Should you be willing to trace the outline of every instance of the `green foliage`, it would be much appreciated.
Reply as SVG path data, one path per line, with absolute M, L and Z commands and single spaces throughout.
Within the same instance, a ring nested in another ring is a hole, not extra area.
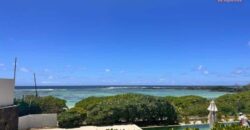
M 169 103 L 163 98 L 143 95 L 137 94 L 124 94 L 120 95 L 107 97 L 98 97 L 100 98 L 93 97 L 85 99 L 76 104 L 76 108 L 80 107 L 86 109 L 88 114 L 86 120 L 87 124 L 92 125 L 110 125 L 118 123 L 125 123 L 148 124 L 155 124 L 159 123 L 166 124 L 173 124 L 177 123 L 177 115 L 173 106 Z
M 217 124 L 210 130 L 250 130 L 250 128 L 244 127 L 237 124 L 231 125 L 221 124 Z
M 69 108 L 68 112 L 78 113 L 83 115 L 86 116 L 87 116 L 87 111 L 80 107 L 75 107 L 70 109 Z
M 250 130 L 250 128 L 238 125 L 239 124 L 217 124 L 210 130 Z M 199 130 L 199 128 L 186 128 L 183 130 Z
M 40 107 L 43 113 L 59 113 L 63 112 L 66 107 L 67 109 L 66 102 L 65 100 L 50 96 L 45 96 L 47 97 L 42 97 L 38 99 L 38 104 Z
M 189 118 L 186 116 L 184 118 L 184 122 L 185 124 L 189 124 L 190 122 Z
M 15 100 L 15 104 L 18 104 L 19 114 L 19 116 L 22 116 L 30 114 L 38 114 L 42 112 L 42 111 L 38 105 L 33 102 L 30 102 L 28 103 L 22 100 Z
M 250 100 L 249 102 L 250 96 L 250 91 L 244 91 L 246 92 L 241 92 L 232 94 L 228 94 L 218 97 L 215 101 L 219 111 L 218 112 L 218 116 L 219 120 L 222 119 L 223 115 L 226 117 L 229 116 L 235 116 L 240 112 L 242 112 L 246 114 L 250 114 Z M 173 97 L 167 96 L 169 97 L 164 98 L 176 107 L 175 108 L 179 115 L 181 119 L 182 119 L 187 116 L 196 116 L 203 117 L 208 115 L 207 107 L 209 106 L 209 100 L 205 98 L 197 96 L 187 96 L 177 97 Z
M 186 128 L 183 130 L 199 130 L 199 128 Z
M 109 97 L 89 97 L 87 98 L 82 100 L 77 103 L 76 103 L 75 107 L 80 107 L 86 110 L 90 110 L 94 108 L 96 105 L 105 99 Z
M 183 117 L 190 116 L 198 116 L 203 117 L 208 115 L 208 113 L 207 108 L 209 104 L 209 100 L 205 98 L 197 96 L 191 96 L 173 97 L 169 97 L 169 96 L 165 98 L 165 99 L 175 106 L 176 111 Z
M 64 112 L 59 114 L 58 117 L 58 124 L 60 128 L 71 128 L 80 127 L 83 123 L 84 119 L 85 121 L 86 115 L 87 114 L 80 113 L 69 111 L 68 112 Z
M 246 85 L 242 87 L 242 91 L 249 91 L 250 89 L 250 84 L 249 84 L 247 85 Z
M 217 112 L 217 119 L 219 122 L 223 119 L 222 116 L 221 112 Z
M 232 94 L 228 94 L 221 96 L 220 97 L 216 99 L 216 103 L 219 110 L 223 115 L 228 115 L 233 116 L 238 114 L 238 112 L 242 112 L 246 114 L 250 114 L 250 100 L 249 102 L 250 96 L 250 91 L 245 91 L 247 92 L 243 92 Z
M 136 94 L 123 94 L 121 95 L 112 96 L 104 97 L 90 97 L 82 100 L 75 105 L 75 107 L 65 112 L 66 105 L 66 101 L 51 96 L 43 97 L 26 96 L 24 99 L 15 101 L 15 104 L 18 104 L 20 115 L 32 114 L 41 113 L 60 113 L 60 126 L 65 128 L 74 127 L 85 124 L 90 125 L 108 125 L 124 123 L 133 123 L 139 125 L 162 125 L 177 124 L 180 119 L 185 122 L 189 122 L 189 116 L 195 116 L 206 117 L 208 114 L 207 108 L 209 105 L 209 100 L 198 96 L 168 97 L 163 98 L 159 97 Z M 217 106 L 219 110 L 217 115 L 219 120 L 223 117 L 227 119 L 230 116 L 234 116 L 235 120 L 238 112 L 242 112 L 246 114 L 250 114 L 250 91 L 231 94 L 227 94 L 220 97 L 215 100 Z M 215 126 L 218 127 L 223 127 L 221 126 Z M 230 126 L 233 127 L 238 127 L 236 126 Z
M 22 99 L 15 100 L 15 104 L 18 105 L 19 111 L 19 116 L 21 116 L 29 114 L 49 113 L 59 113 L 63 112 L 66 107 L 66 101 L 61 99 L 50 96 L 43 97 L 27 96 Z

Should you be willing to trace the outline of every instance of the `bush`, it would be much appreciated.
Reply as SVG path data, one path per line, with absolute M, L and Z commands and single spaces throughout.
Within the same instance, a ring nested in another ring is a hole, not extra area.
M 226 94 L 215 99 L 215 102 L 218 108 L 218 116 L 219 120 L 224 116 L 233 116 L 238 115 L 239 112 L 242 112 L 246 114 L 250 114 L 250 100 L 249 102 L 250 96 L 250 91 L 244 91 L 246 92 L 242 92 L 231 94 Z M 207 107 L 209 106 L 209 100 L 205 98 L 197 96 L 187 96 L 177 97 L 173 97 L 167 96 L 169 97 L 164 98 L 171 103 L 175 108 L 177 112 L 181 117 L 179 118 L 182 118 L 188 116 L 195 116 L 204 117 L 208 115 Z
M 64 112 L 58 115 L 58 124 L 60 128 L 72 128 L 79 127 L 83 124 L 83 120 L 87 117 L 82 114 L 74 112 Z
M 27 96 L 22 99 L 15 100 L 15 104 L 18 105 L 19 112 L 19 116 L 22 116 L 30 114 L 50 113 L 60 113 L 66 110 L 64 109 L 67 108 L 66 103 L 66 101 L 61 99 L 50 96 L 43 97 Z
M 250 130 L 250 128 L 244 127 L 237 124 L 231 125 L 221 124 L 217 124 L 214 126 L 215 127 L 210 130 Z
M 167 96 L 169 97 L 164 98 L 168 101 L 173 105 L 178 113 L 181 117 L 182 118 L 188 116 L 198 116 L 202 117 L 207 116 L 209 112 L 208 113 L 207 108 L 209 105 L 209 100 L 205 98 L 197 96 L 187 96 L 177 97 L 173 97 Z
M 241 126 L 237 124 L 217 124 L 210 130 L 250 130 L 250 128 Z M 199 130 L 199 128 L 185 128 L 185 130 Z
M 38 105 L 33 103 L 34 102 L 32 102 L 28 104 L 28 103 L 21 100 L 15 100 L 15 104 L 18 104 L 19 116 L 24 116 L 30 114 L 38 114 L 42 112 L 42 111 Z
M 186 128 L 183 130 L 199 130 L 199 128 Z
M 87 111 L 82 108 L 78 107 L 76 107 L 69 109 L 68 112 L 78 113 L 81 114 L 86 117 L 87 115 Z
M 228 115 L 233 116 L 238 114 L 238 112 L 242 112 L 246 114 L 250 114 L 250 100 L 249 102 L 250 96 L 250 91 L 245 91 L 247 92 L 243 92 L 232 94 L 228 94 L 221 96 L 220 97 L 216 99 L 216 103 L 219 110 L 223 115 Z
M 65 111 L 66 107 L 67 109 L 66 102 L 66 101 L 62 99 L 57 98 L 52 96 L 45 96 L 47 97 L 42 97 L 38 99 L 38 104 L 40 107 L 43 113 L 60 113 L 64 111 Z
M 79 107 L 86 109 L 88 114 L 86 121 L 88 125 L 110 125 L 120 123 L 133 123 L 141 125 L 158 124 L 174 124 L 178 123 L 177 119 L 177 115 L 173 106 L 169 103 L 163 98 L 144 95 L 136 94 L 124 94 L 120 95 L 105 97 L 101 97 L 99 98 L 93 97 L 85 99 L 76 104 L 76 108 Z
M 89 110 L 93 109 L 96 105 L 105 99 L 110 98 L 108 97 L 89 97 L 87 98 L 82 100 L 77 103 L 76 103 L 75 107 L 79 107 L 85 110 Z

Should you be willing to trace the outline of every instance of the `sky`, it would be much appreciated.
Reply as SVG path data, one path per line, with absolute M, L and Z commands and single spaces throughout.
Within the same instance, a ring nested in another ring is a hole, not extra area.
M 250 1 L 244 0 L 241 2 L 226 3 L 228 2 L 221 3 L 214 0 L 70 0 L 0 0 L 0 78 L 13 78 L 13 66 L 14 58 L 18 57 L 17 78 L 16 85 L 33 85 L 33 73 L 36 73 L 38 85 L 225 85 L 246 84 L 250 83 Z

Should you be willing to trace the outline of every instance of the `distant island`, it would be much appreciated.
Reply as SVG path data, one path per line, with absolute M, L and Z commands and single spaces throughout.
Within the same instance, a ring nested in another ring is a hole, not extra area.
M 250 90 L 250 86 L 249 84 L 247 85 L 238 86 L 236 85 L 227 85 L 229 86 L 223 85 L 75 85 L 69 86 L 65 85 L 51 86 L 38 86 L 39 89 L 48 89 L 53 88 L 64 89 L 87 88 L 105 88 L 109 87 L 116 88 L 132 88 L 151 89 L 173 89 L 195 90 L 207 90 L 221 92 L 240 92 Z M 34 86 L 16 86 L 16 89 L 30 89 L 34 88 Z

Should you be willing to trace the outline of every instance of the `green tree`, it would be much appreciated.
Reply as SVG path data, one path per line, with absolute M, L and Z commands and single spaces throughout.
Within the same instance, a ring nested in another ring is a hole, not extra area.
M 124 94 L 120 95 L 105 97 L 101 97 L 97 98 L 93 97 L 85 99 L 79 102 L 75 107 L 79 107 L 87 109 L 87 118 L 86 120 L 87 124 L 96 125 L 108 125 L 120 123 L 126 123 L 147 124 L 160 124 L 158 123 L 167 124 L 174 124 L 178 123 L 177 117 L 177 113 L 175 111 L 174 107 L 167 101 L 163 98 L 151 96 L 136 94 Z

